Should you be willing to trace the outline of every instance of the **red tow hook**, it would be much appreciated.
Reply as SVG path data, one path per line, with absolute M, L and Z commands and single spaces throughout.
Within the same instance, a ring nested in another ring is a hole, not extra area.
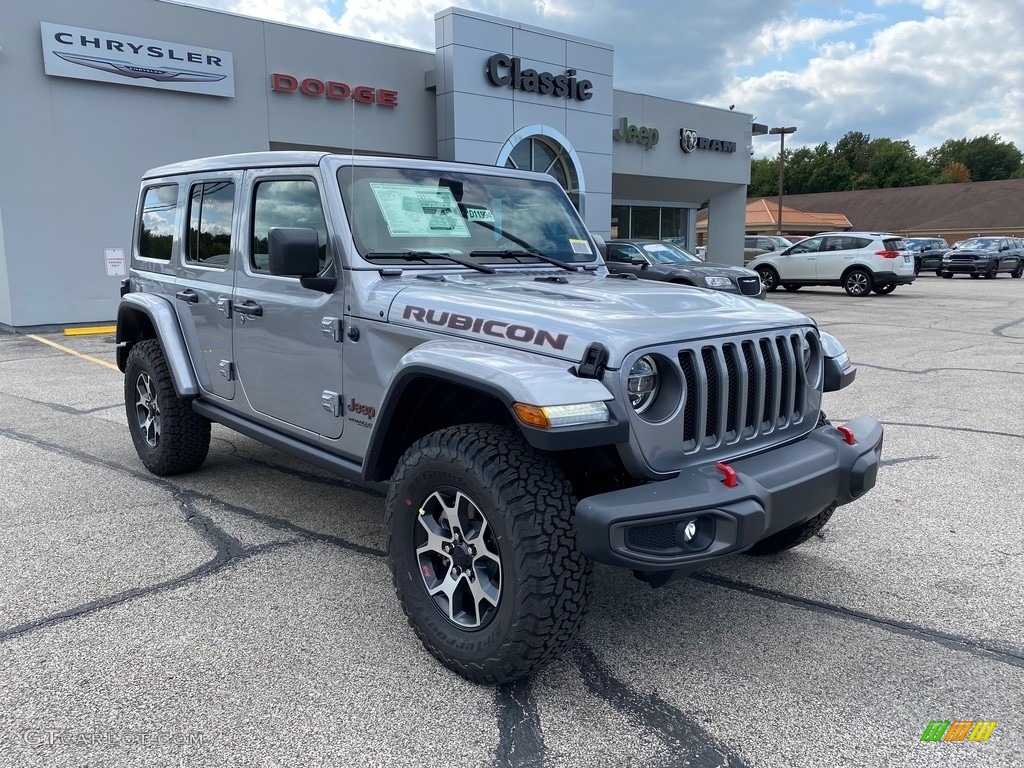
M 853 431 L 849 427 L 845 426 L 837 426 L 836 428 L 838 432 L 842 435 L 846 444 L 850 445 L 854 445 L 856 443 Z
M 730 466 L 723 462 L 718 462 L 715 466 L 724 476 L 721 481 L 726 487 L 731 488 L 738 486 L 739 482 L 737 472 Z

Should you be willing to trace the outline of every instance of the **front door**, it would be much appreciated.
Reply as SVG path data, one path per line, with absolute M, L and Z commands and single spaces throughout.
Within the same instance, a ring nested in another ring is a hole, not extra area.
M 235 384 L 230 372 L 232 349 L 231 297 L 239 244 L 232 239 L 236 189 L 240 186 L 241 172 L 227 172 L 208 179 L 194 179 L 188 189 L 187 230 L 180 252 L 175 291 L 174 305 L 201 388 L 206 392 L 230 400 L 235 395 Z
M 340 281 L 334 294 L 303 288 L 298 278 L 270 275 L 267 242 L 270 227 L 299 227 L 316 229 L 321 249 L 321 275 L 341 274 L 331 247 L 318 180 L 303 169 L 291 172 L 271 171 L 247 171 L 243 193 L 249 202 L 244 261 L 236 277 L 233 310 L 235 316 L 234 349 L 238 384 L 256 418 L 278 427 L 284 424 L 336 440 L 343 430 L 342 350 L 340 320 L 343 316 L 343 288 Z
M 818 251 L 824 238 L 818 237 L 811 237 L 792 246 L 781 254 L 777 263 L 781 282 L 794 281 L 814 281 L 818 275 L 817 267 Z

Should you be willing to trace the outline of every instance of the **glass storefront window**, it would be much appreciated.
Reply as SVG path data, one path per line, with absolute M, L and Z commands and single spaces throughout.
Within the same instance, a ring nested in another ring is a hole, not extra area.
M 671 207 L 613 205 L 611 211 L 611 225 L 610 232 L 612 238 L 637 238 L 663 240 L 668 239 L 685 246 L 686 228 L 689 217 L 688 209 Z

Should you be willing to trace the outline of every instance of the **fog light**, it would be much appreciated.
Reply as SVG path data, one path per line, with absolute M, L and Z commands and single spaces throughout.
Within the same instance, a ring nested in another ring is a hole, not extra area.
M 678 547 L 686 552 L 695 553 L 705 550 L 714 542 L 716 533 L 716 524 L 714 516 L 703 514 L 680 522 L 676 525 L 675 542 Z
M 684 542 L 689 543 L 695 538 L 698 532 L 698 525 L 696 520 L 690 520 L 685 526 L 682 534 Z

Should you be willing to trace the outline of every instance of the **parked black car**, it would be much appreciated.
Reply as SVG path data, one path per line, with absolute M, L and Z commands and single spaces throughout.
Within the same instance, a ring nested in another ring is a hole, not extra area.
M 662 281 L 741 294 L 751 298 L 765 298 L 765 289 L 757 273 L 742 267 L 705 262 L 687 251 L 670 243 L 656 240 L 617 239 L 607 241 L 606 263 L 609 271 L 615 274 L 630 273 L 639 278 Z
M 911 251 L 914 257 L 915 269 L 915 274 L 919 274 L 923 270 L 934 269 L 938 275 L 941 270 L 942 255 L 951 248 L 944 238 L 909 238 L 904 240 L 906 248 Z
M 1020 278 L 1024 273 L 1024 240 L 1008 237 L 976 237 L 964 241 L 957 247 L 946 252 L 943 256 L 938 273 L 944 278 L 952 278 L 954 274 L 969 274 L 973 279 L 983 275 L 991 280 L 1001 272 L 1009 272 L 1013 278 Z

